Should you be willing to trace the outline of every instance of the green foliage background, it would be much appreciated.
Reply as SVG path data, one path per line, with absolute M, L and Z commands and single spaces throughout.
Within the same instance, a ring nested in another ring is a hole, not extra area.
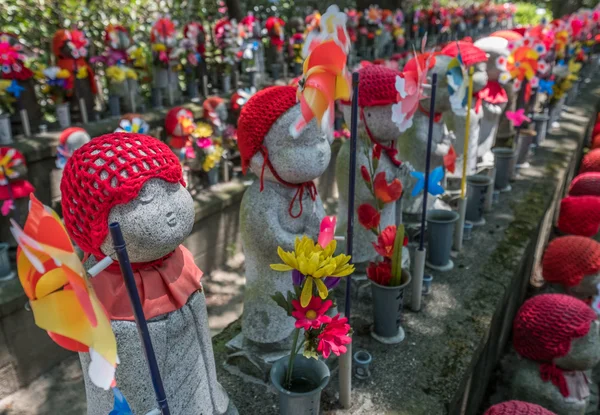
M 538 15 L 536 11 L 540 8 L 544 8 L 544 4 L 540 4 L 520 2 L 521 3 L 516 3 L 517 9 L 515 16 L 515 23 L 518 25 L 522 25 L 539 23 L 542 18 L 546 18 L 547 22 L 552 20 L 552 14 L 547 8 L 544 15 Z

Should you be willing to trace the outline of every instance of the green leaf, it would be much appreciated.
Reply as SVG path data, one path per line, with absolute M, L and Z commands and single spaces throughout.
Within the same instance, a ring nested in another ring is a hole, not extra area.
M 390 282 L 390 286 L 397 286 L 401 285 L 402 281 L 402 251 L 404 239 L 405 230 L 403 224 L 400 224 L 397 228 L 396 237 L 394 242 L 394 246 L 392 258 L 392 278 Z
M 279 306 L 285 310 L 288 316 L 291 316 L 291 308 L 292 310 L 291 302 L 287 300 L 281 292 L 277 292 L 276 294 L 271 296 L 271 297 Z M 290 293 L 288 291 L 288 299 Z

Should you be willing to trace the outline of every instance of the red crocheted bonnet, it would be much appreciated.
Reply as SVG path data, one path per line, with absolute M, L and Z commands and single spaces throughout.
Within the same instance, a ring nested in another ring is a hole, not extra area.
M 523 304 L 519 310 L 513 324 L 513 345 L 518 354 L 528 359 L 542 363 L 552 363 L 553 359 L 565 356 L 569 353 L 572 340 L 585 336 L 589 332 L 592 321 L 596 320 L 596 315 L 592 309 L 582 301 L 571 296 L 560 294 L 543 294 L 532 297 Z
M 561 200 L 560 212 L 558 220 L 558 227 L 560 231 L 566 234 L 592 237 L 597 234 L 600 229 L 600 197 L 592 196 L 569 196 Z
M 461 55 L 463 62 L 466 66 L 470 66 L 479 63 L 487 61 L 487 56 L 485 52 L 479 48 L 475 46 L 471 42 L 460 41 L 456 42 L 451 42 L 441 50 L 441 54 L 453 57 L 457 57 L 459 50 Z
M 543 276 L 545 280 L 552 283 L 556 283 L 571 287 L 578 285 L 586 275 L 591 275 L 597 273 L 600 269 L 600 243 L 586 237 L 578 236 L 564 236 L 555 239 L 549 243 L 545 251 L 542 264 L 543 266 Z
M 538 405 L 530 403 L 520 401 L 516 401 L 512 400 L 514 401 L 509 401 L 498 404 L 491 407 L 486 411 L 484 415 L 556 415 L 555 413 L 548 410 Z
M 358 106 L 362 108 L 377 106 L 383 106 L 395 104 L 398 100 L 397 95 L 398 94 L 395 88 L 396 76 L 400 75 L 400 72 L 380 65 L 374 65 L 370 64 L 358 70 L 360 82 L 359 81 Z M 341 101 L 345 105 L 350 105 L 351 101 Z
M 592 172 L 600 172 L 600 149 L 598 148 L 591 151 L 583 157 L 580 168 L 579 173 Z
M 600 172 L 589 172 L 578 175 L 571 183 L 569 191 L 569 195 L 574 196 L 600 196 Z
M 78 127 L 70 127 L 62 131 L 59 137 L 59 144 L 64 145 L 66 144 L 71 135 L 78 132 L 82 132 L 86 134 L 88 133 L 85 129 Z
M 179 123 L 179 117 L 183 115 L 192 120 L 194 119 L 193 113 L 189 110 L 182 107 L 175 107 L 170 110 L 167 114 L 165 118 L 165 127 L 167 135 L 176 135 L 175 131 Z
M 154 138 L 140 134 L 124 133 L 112 133 L 95 138 L 74 152 L 65 165 L 60 187 L 62 195 L 62 211 L 66 228 L 72 238 L 84 252 L 100 257 L 104 256 L 100 248 L 108 233 L 108 220 L 111 209 L 116 205 L 129 203 L 136 198 L 146 181 L 156 178 L 172 183 L 186 184 L 182 177 L 182 169 L 177 157 L 166 144 Z
M 290 109 L 297 103 L 296 92 L 296 88 L 289 86 L 273 86 L 260 91 L 251 97 L 243 107 L 238 122 L 238 145 L 242 161 L 242 167 L 244 175 L 250 165 L 251 158 L 261 149 L 265 137 L 277 119 Z

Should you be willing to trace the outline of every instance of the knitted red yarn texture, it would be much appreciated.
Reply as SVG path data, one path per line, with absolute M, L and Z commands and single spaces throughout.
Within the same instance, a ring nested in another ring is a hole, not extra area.
M 580 168 L 579 173 L 592 172 L 600 172 L 600 148 L 596 148 L 584 156 L 582 160 Z
M 561 200 L 560 211 L 558 222 L 558 227 L 560 231 L 566 234 L 592 237 L 597 234 L 600 228 L 600 197 L 592 196 L 569 196 Z
M 543 259 L 543 276 L 546 281 L 559 284 L 570 287 L 578 285 L 586 275 L 591 275 L 597 273 L 600 268 L 600 244 L 592 239 L 580 236 L 564 236 L 555 239 L 549 243 L 545 251 Z
M 538 405 L 530 403 L 519 401 L 508 401 L 495 405 L 491 407 L 486 411 L 484 415 L 556 415 L 555 413 L 548 410 Z
M 600 133 L 597 133 L 593 135 L 591 147 L 593 149 L 599 149 L 600 147 Z
M 242 168 L 245 175 L 252 158 L 263 146 L 264 139 L 275 122 L 280 117 L 297 103 L 296 93 L 297 88 L 289 86 L 274 86 L 260 91 L 251 97 L 243 107 L 238 122 L 238 128 L 237 132 L 239 149 L 242 161 Z
M 383 106 L 395 104 L 397 101 L 397 92 L 395 88 L 396 76 L 400 75 L 400 72 L 380 65 L 369 65 L 362 68 L 358 71 L 360 79 L 358 97 L 358 105 L 362 108 L 376 106 Z
M 471 42 L 459 41 L 457 42 L 451 42 L 447 45 L 441 50 L 441 54 L 453 57 L 457 57 L 459 50 L 461 55 L 463 62 L 466 66 L 470 66 L 479 63 L 487 61 L 487 57 L 485 52 L 479 48 L 475 46 Z
M 85 129 L 78 127 L 70 127 L 62 131 L 59 137 L 59 142 L 61 145 L 65 145 L 70 136 L 74 133 L 78 132 L 82 132 L 87 133 Z
M 108 220 L 111 209 L 116 205 L 129 203 L 136 198 L 146 181 L 156 178 L 172 183 L 186 184 L 182 177 L 182 169 L 177 157 L 166 144 L 154 138 L 140 134 L 124 133 L 112 133 L 95 138 L 74 152 L 65 165 L 60 187 L 62 195 L 62 211 L 66 228 L 72 238 L 84 252 L 100 257 L 104 256 L 100 248 L 108 233 Z
M 589 172 L 578 175 L 573 181 L 572 180 L 569 191 L 569 195 L 574 196 L 600 196 L 600 172 Z

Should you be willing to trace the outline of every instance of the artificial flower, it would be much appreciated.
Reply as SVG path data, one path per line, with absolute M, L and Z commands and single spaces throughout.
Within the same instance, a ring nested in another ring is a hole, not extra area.
M 166 45 L 159 43 L 154 43 L 156 44 L 152 44 L 151 49 L 155 52 L 163 52 L 167 50 L 167 49 Z
M 323 248 L 327 247 L 327 246 L 334 238 L 335 230 L 337 219 L 335 216 L 325 216 L 321 222 L 320 226 L 320 230 L 318 240 L 318 244 Z
M 377 160 L 379 160 L 381 156 L 382 147 L 379 145 L 378 144 L 374 144 L 373 149 L 373 158 Z
M 391 260 L 393 254 L 394 244 L 396 237 L 397 229 L 395 225 L 390 225 L 383 230 L 378 236 L 377 243 L 373 243 L 373 247 L 378 254 L 385 258 L 390 258 Z M 406 246 L 408 243 L 408 239 L 405 235 L 403 242 L 403 246 Z
M 137 80 L 138 79 L 138 75 L 137 74 L 133 69 L 129 68 L 125 68 L 126 76 L 129 79 Z
M 208 137 L 203 137 L 196 140 L 196 144 L 199 148 L 204 149 L 206 149 L 212 146 L 213 144 L 212 140 Z
M 331 352 L 337 356 L 341 354 L 346 353 L 347 349 L 345 345 L 351 343 L 351 339 L 348 335 L 350 328 L 350 324 L 347 324 L 348 319 L 346 317 L 340 318 L 339 313 L 326 325 L 324 330 L 318 335 L 319 343 L 317 350 L 322 353 L 323 357 L 326 359 L 330 356 Z
M 451 145 L 449 150 L 447 154 L 443 156 L 444 167 L 451 173 L 455 173 L 457 155 L 455 150 L 453 146 Z
M 203 122 L 199 122 L 198 124 L 197 122 L 196 128 L 194 132 L 194 135 L 201 138 L 206 137 L 211 137 L 213 133 L 213 128 L 207 123 Z
M 368 230 L 376 230 L 379 226 L 381 217 L 378 211 L 371 204 L 365 203 L 360 205 L 357 211 L 359 223 Z
M 371 182 L 371 177 L 369 172 L 366 166 L 362 165 L 361 168 L 361 174 L 364 181 L 368 184 L 372 183 Z
M 391 263 L 389 260 L 385 260 L 385 261 L 377 263 L 371 262 L 367 268 L 367 277 L 374 282 L 380 285 L 385 286 L 389 286 L 392 276 Z
M 126 78 L 126 74 L 125 72 L 121 67 L 117 66 L 111 66 L 106 69 L 106 75 L 112 82 L 119 83 L 123 82 Z
M 83 66 L 79 68 L 78 67 L 77 73 L 76 75 L 77 79 L 86 79 L 88 76 L 88 72 L 87 67 Z
M 397 200 L 401 197 L 402 193 L 402 185 L 399 179 L 395 178 L 392 182 L 388 184 L 386 180 L 386 172 L 380 172 L 375 176 L 374 183 L 374 193 L 376 198 L 380 201 L 385 204 L 393 202 Z
M 292 304 L 294 308 L 291 315 L 296 319 L 295 326 L 297 328 L 303 328 L 304 330 L 315 329 L 319 329 L 322 325 L 330 322 L 331 318 L 325 314 L 334 303 L 330 300 L 323 301 L 320 297 L 314 296 L 306 307 L 303 307 L 298 300 L 292 300 Z
M 222 156 L 223 150 L 221 147 L 215 147 L 214 151 L 213 151 L 205 156 L 202 166 L 202 169 L 206 172 L 210 171 L 212 169 L 217 165 L 220 160 Z
M 56 78 L 59 79 L 65 79 L 70 78 L 71 74 L 67 69 L 60 69 L 56 74 Z

